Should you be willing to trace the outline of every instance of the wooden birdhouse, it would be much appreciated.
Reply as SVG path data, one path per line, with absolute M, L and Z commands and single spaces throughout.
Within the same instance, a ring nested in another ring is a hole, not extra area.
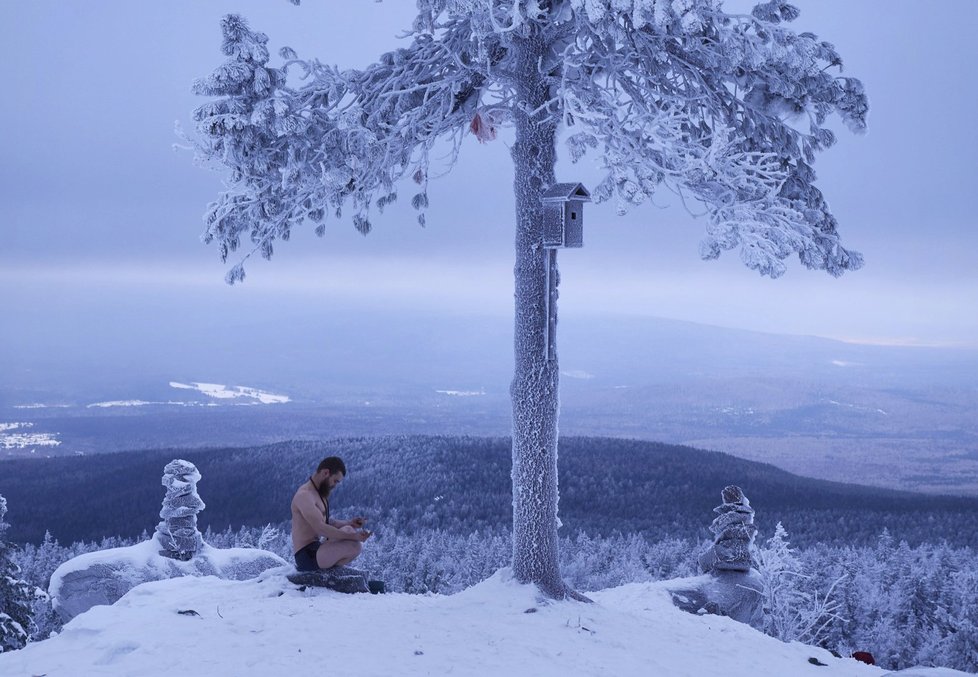
M 546 190 L 541 198 L 544 206 L 544 238 L 543 247 L 548 248 L 578 248 L 583 246 L 583 203 L 590 200 L 590 193 L 579 183 L 557 183 Z

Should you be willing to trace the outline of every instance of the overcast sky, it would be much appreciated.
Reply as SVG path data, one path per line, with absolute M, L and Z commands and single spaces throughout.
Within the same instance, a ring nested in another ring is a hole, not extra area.
M 483 146 L 468 136 L 456 171 L 431 185 L 427 228 L 420 229 L 404 207 L 377 220 L 372 235 L 362 238 L 348 221 L 330 221 L 325 239 L 302 233 L 278 247 L 273 262 L 252 261 L 245 284 L 229 289 L 215 248 L 200 244 L 201 213 L 221 188 L 220 176 L 193 166 L 190 152 L 173 150 L 175 120 L 190 128 L 190 112 L 198 103 L 189 85 L 221 63 L 219 19 L 236 11 L 269 36 L 273 51 L 284 45 L 342 66 L 363 65 L 397 44 L 396 34 L 413 17 L 413 1 L 308 0 L 298 8 L 283 0 L 170 0 L 166 2 L 13 0 L 0 3 L 0 31 L 6 50 L 0 66 L 5 92 L 0 114 L 4 141 L 0 161 L 0 284 L 8 329 L 67 304 L 90 306 L 94 321 L 116 323 L 121 331 L 141 316 L 115 312 L 113 298 L 139 294 L 150 313 L 155 299 L 213 302 L 213 314 L 240 312 L 242 298 L 306 295 L 313 306 L 330 301 L 381 309 L 386 304 L 452 313 L 512 313 L 513 178 L 505 138 Z M 978 239 L 973 206 L 976 188 L 978 65 L 978 3 L 973 0 L 795 0 L 803 13 L 793 26 L 836 44 L 845 61 L 845 73 L 862 79 L 870 97 L 869 133 L 856 137 L 839 127 L 840 142 L 816 161 L 819 184 L 839 220 L 844 243 L 865 255 L 866 268 L 838 279 L 792 264 L 784 278 L 771 281 L 742 266 L 735 251 L 709 263 L 698 259 L 698 244 L 706 225 L 666 199 L 618 218 L 610 205 L 587 205 L 584 249 L 561 252 L 561 315 L 639 314 L 781 333 L 810 334 L 857 341 L 978 347 L 978 268 L 973 261 Z M 561 163 L 557 178 L 594 184 L 597 174 L 586 160 L 579 166 Z

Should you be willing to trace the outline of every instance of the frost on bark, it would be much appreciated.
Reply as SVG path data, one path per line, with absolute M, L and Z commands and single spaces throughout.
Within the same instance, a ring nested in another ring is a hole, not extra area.
M 548 319 L 546 299 L 548 255 L 543 245 L 543 190 L 554 183 L 556 124 L 548 113 L 549 89 L 536 67 L 548 47 L 539 35 L 532 35 L 514 45 L 518 67 L 515 94 L 518 105 L 514 115 L 516 138 L 512 153 L 514 163 L 517 231 L 516 236 L 515 297 L 515 372 L 511 387 L 513 411 L 513 570 L 518 581 L 537 583 L 550 597 L 564 597 L 564 588 L 557 563 L 557 450 L 559 399 L 558 360 L 548 360 L 545 345 Z
M 225 277 L 230 284 L 244 279 L 244 262 L 255 253 L 271 259 L 274 240 L 288 241 L 293 228 L 310 224 L 322 236 L 328 220 L 346 211 L 359 233 L 370 233 L 372 210 L 383 211 L 407 185 L 421 225 L 428 207 L 428 176 L 450 170 L 470 133 L 480 142 L 491 142 L 505 125 L 512 127 L 516 201 L 515 326 L 516 369 L 511 389 L 513 399 L 514 569 L 519 580 L 534 582 L 553 597 L 565 595 L 556 561 L 558 362 L 544 359 L 546 274 L 542 240 L 541 193 L 553 182 L 557 135 L 564 137 L 571 162 L 593 153 L 604 175 L 591 192 L 593 201 L 615 200 L 621 213 L 649 201 L 662 186 L 701 206 L 706 228 L 699 254 L 708 260 L 735 249 L 746 266 L 770 278 L 782 275 L 792 254 L 805 266 L 835 275 L 861 267 L 862 256 L 843 247 L 827 202 L 815 185 L 814 156 L 836 142 L 826 120 L 836 114 L 855 132 L 864 129 L 868 104 L 860 80 L 840 75 L 842 60 L 831 44 L 787 28 L 799 11 L 783 0 L 760 2 L 750 14 L 726 14 L 717 0 L 417 0 L 418 13 L 403 46 L 361 69 L 342 71 L 283 46 L 276 66 L 265 35 L 251 30 L 243 18 L 231 14 L 222 21 L 224 64 L 195 84 L 195 92 L 212 99 L 195 110 L 196 136 L 188 139 L 200 164 L 227 171 L 227 189 L 206 210 L 204 241 L 215 243 L 223 260 L 236 259 Z
M 196 485 L 201 476 L 194 464 L 177 458 L 166 465 L 161 484 L 167 488 L 160 513 L 162 520 L 156 528 L 156 539 L 163 548 L 159 553 L 169 558 L 184 561 L 192 559 L 200 549 L 202 544 L 202 536 L 197 527 L 197 514 L 206 506 L 197 494 Z

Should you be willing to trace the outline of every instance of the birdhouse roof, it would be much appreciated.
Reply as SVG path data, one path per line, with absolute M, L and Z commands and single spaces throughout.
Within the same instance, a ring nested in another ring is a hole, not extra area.
M 590 201 L 590 194 L 581 183 L 556 183 L 546 190 L 541 197 L 542 201 L 548 202 L 552 202 L 573 200 Z

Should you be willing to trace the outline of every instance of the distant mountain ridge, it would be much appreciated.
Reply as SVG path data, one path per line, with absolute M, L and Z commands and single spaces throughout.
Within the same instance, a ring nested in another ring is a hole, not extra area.
M 433 314 L 388 312 L 357 317 L 301 314 L 286 332 L 253 319 L 236 328 L 238 340 L 216 350 L 194 350 L 195 337 L 184 332 L 177 337 L 154 336 L 150 352 L 131 337 L 117 337 L 118 345 L 100 346 L 95 356 L 83 346 L 62 346 L 56 353 L 43 349 L 47 342 L 21 340 L 0 353 L 0 366 L 6 374 L 0 390 L 0 408 L 68 400 L 79 402 L 159 399 L 153 388 L 172 394 L 169 381 L 191 383 L 195 377 L 214 383 L 247 384 L 286 392 L 303 402 L 322 401 L 340 393 L 421 388 L 463 391 L 506 390 L 512 371 L 512 318 L 474 315 L 459 317 Z M 974 387 L 968 369 L 978 366 L 978 350 L 867 345 L 809 336 L 779 335 L 659 318 L 615 316 L 568 317 L 560 320 L 560 369 L 568 380 L 626 384 L 670 383 L 696 377 L 733 378 L 765 374 L 787 379 L 850 380 L 854 371 L 862 383 L 895 387 L 922 384 Z M 198 345 L 209 345 L 202 335 Z
M 375 529 L 438 528 L 461 533 L 508 527 L 511 518 L 510 449 L 507 438 L 428 436 L 385 436 L 282 443 L 250 448 L 148 450 L 80 457 L 7 461 L 0 476 L 0 491 L 9 501 L 10 540 L 39 542 L 46 529 L 63 543 L 112 535 L 133 536 L 156 526 L 162 493 L 160 481 L 163 466 L 175 457 L 193 461 L 203 475 L 198 487 L 207 508 L 200 515 L 201 529 L 252 526 L 287 521 L 290 497 L 324 455 L 339 454 L 345 458 L 351 473 L 331 502 L 336 515 L 355 508 L 366 513 Z M 819 542 L 860 545 L 873 543 L 885 526 L 895 538 L 913 543 L 946 540 L 952 544 L 978 546 L 978 533 L 973 528 L 978 499 L 926 496 L 803 478 L 764 464 L 682 446 L 609 438 L 563 437 L 560 446 L 560 516 L 566 530 L 638 532 L 651 539 L 705 537 L 723 486 L 741 485 L 755 507 L 762 537 L 770 536 L 777 521 L 783 522 L 797 545 Z
M 33 455 L 71 454 L 175 446 L 237 446 L 348 435 L 427 434 L 507 435 L 510 431 L 509 381 L 512 373 L 511 318 L 393 313 L 364 315 L 355 322 L 348 316 L 298 315 L 287 333 L 251 319 L 235 330 L 236 340 L 218 350 L 194 351 L 194 336 L 154 337 L 152 355 L 135 354 L 137 345 L 104 346 L 94 361 L 71 345 L 55 354 L 0 354 L 5 377 L 0 389 L 0 424 L 32 423 L 32 433 L 62 442 L 56 447 L 36 447 Z M 814 477 L 935 493 L 978 495 L 978 350 L 861 345 L 812 337 L 775 335 L 652 318 L 569 316 L 560 322 L 561 428 L 562 434 L 630 437 L 714 449 Z M 241 402 L 169 385 L 173 384 L 247 384 L 254 392 L 286 397 L 291 401 L 259 407 L 224 406 Z M 194 398 L 195 406 L 84 407 L 93 402 L 164 402 Z M 0 448 L 0 459 L 27 456 L 31 447 Z

